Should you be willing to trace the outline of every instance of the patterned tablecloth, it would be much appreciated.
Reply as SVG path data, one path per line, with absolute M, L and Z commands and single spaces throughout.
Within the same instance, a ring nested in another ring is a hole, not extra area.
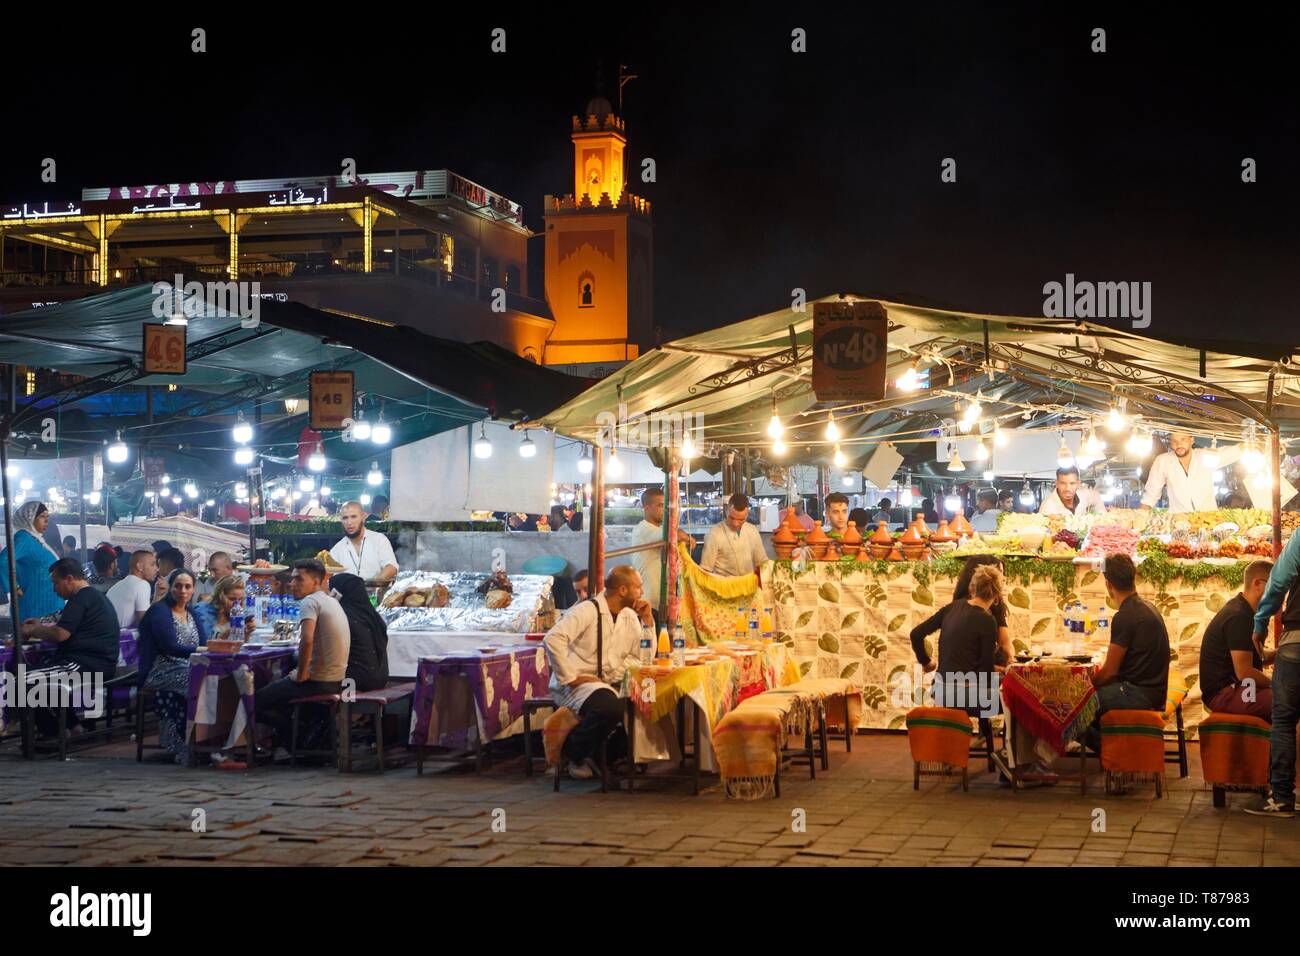
M 1017 664 L 1010 666 L 1001 681 L 1002 698 L 1013 719 L 1024 726 L 1027 732 L 1046 743 L 1059 755 L 1095 719 L 1097 710 L 1096 691 L 1091 681 L 1093 664 L 1047 664 Z
M 219 685 L 222 678 L 230 677 L 235 683 L 239 698 L 228 741 L 228 746 L 235 746 L 246 727 L 255 727 L 254 693 L 258 688 L 288 673 L 293 665 L 295 647 L 244 649 L 231 656 L 197 652 L 189 657 L 189 683 L 187 705 L 187 736 L 190 741 L 208 739 L 208 729 L 218 722 Z
M 434 719 L 437 693 L 451 693 L 453 679 L 463 679 L 472 700 L 478 741 L 487 741 L 510 735 L 523 713 L 525 699 L 548 697 L 550 674 L 544 650 L 538 641 L 485 654 L 476 651 L 444 657 L 429 657 L 420 660 L 417 671 L 410 737 L 410 744 L 465 749 L 469 746 L 469 719 L 459 721 L 450 729 L 442 728 L 442 722 Z
M 27 669 L 34 669 L 49 665 L 52 661 L 57 644 L 49 641 L 23 645 L 23 660 Z M 134 629 L 124 629 L 120 632 L 118 669 L 134 667 L 138 665 L 138 632 Z M 129 700 L 130 687 L 113 688 L 112 707 L 124 707 Z M 0 672 L 11 670 L 14 654 L 13 647 L 1 647 L 0 652 Z M 6 731 L 6 695 L 0 692 L 0 734 Z

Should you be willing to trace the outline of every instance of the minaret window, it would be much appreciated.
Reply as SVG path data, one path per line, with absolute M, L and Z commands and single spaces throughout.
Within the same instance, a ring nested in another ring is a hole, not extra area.
M 589 271 L 584 271 L 579 278 L 579 308 L 590 308 L 594 307 L 594 290 L 595 284 L 594 277 Z

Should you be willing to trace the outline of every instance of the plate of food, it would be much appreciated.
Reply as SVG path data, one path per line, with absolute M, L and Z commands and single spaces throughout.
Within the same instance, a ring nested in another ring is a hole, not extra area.
M 264 560 L 259 560 L 253 564 L 244 564 L 236 566 L 236 570 L 253 574 L 273 574 L 288 570 L 288 565 L 278 564 L 272 564 Z

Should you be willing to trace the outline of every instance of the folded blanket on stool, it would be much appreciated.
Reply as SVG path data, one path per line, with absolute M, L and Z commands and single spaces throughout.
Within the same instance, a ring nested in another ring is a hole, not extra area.
M 1203 778 L 1206 783 L 1246 787 L 1262 787 L 1268 784 L 1269 770 L 1270 724 L 1264 720 L 1246 715 L 1208 714 L 1199 724 L 1201 759 Z
M 914 762 L 960 769 L 967 766 L 972 729 L 971 719 L 964 710 L 938 707 L 917 707 L 907 713 L 906 722 L 909 746 Z
M 568 707 L 560 707 L 548 716 L 543 726 L 543 742 L 545 755 L 548 767 L 559 766 L 563 747 L 569 733 L 580 723 L 578 717 Z
M 1163 774 L 1165 765 L 1164 740 L 1164 715 L 1154 711 L 1121 709 L 1105 712 L 1101 718 L 1101 762 L 1104 769 L 1113 772 Z

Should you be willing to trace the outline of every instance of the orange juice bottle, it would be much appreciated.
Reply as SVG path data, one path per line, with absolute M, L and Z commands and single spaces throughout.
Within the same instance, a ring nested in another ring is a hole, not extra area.
M 663 627 L 660 631 L 657 644 L 657 652 L 656 657 L 662 660 L 670 659 L 671 649 L 667 628 Z

